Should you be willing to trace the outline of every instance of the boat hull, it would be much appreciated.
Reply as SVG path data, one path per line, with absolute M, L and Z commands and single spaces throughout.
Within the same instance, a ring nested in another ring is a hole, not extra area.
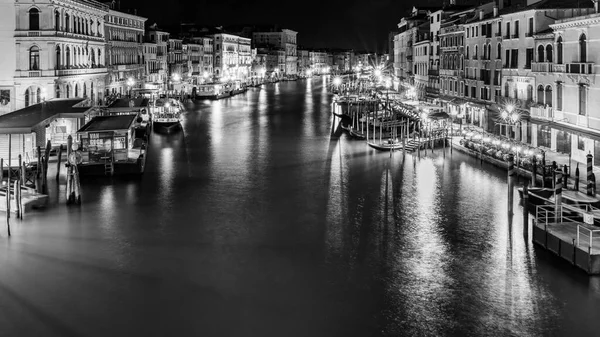
M 174 133 L 180 130 L 181 130 L 181 125 L 179 121 L 175 121 L 171 122 L 154 122 L 153 125 L 155 131 L 161 133 L 168 133 L 166 134 Z
M 395 143 L 389 144 L 383 143 L 385 144 L 380 144 L 369 142 L 367 142 L 368 145 L 373 148 L 380 151 L 384 151 L 401 150 L 403 147 L 401 143 Z

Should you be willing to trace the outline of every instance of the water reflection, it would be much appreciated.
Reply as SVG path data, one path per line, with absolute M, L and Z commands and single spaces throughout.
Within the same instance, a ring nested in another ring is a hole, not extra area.
M 425 336 L 595 335 L 599 331 L 600 283 L 534 246 L 523 236 L 517 201 L 513 218 L 507 216 L 506 173 L 456 152 L 427 151 L 419 155 L 379 153 L 345 136 L 331 137 L 330 96 L 324 78 L 270 84 L 224 100 L 199 102 L 184 117 L 184 133 L 165 136 L 152 135 L 146 171 L 139 180 L 108 179 L 84 184 L 84 206 L 66 208 L 63 201 L 43 212 L 32 212 L 14 226 L 12 239 L 0 238 L 0 301 L 4 309 L 0 315 L 0 335 L 18 336 L 110 335 L 172 335 L 175 330 L 187 335 L 261 336 L 325 336 Z

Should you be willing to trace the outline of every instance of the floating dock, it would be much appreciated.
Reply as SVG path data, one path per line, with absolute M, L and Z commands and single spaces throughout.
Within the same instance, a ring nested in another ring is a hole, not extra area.
M 593 225 L 594 219 L 593 213 L 585 209 L 564 205 L 560 206 L 548 205 L 537 206 L 532 230 L 533 234 L 533 242 L 552 252 L 563 259 L 585 271 L 591 275 L 600 275 L 600 227 Z

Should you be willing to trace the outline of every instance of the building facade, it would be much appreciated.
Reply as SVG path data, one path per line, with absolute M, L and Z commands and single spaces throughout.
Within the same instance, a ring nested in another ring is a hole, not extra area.
M 281 50 L 285 52 L 285 65 L 283 71 L 285 75 L 297 75 L 297 32 L 289 29 L 280 29 L 282 30 L 270 31 L 265 32 L 263 31 L 256 31 L 252 33 L 252 38 L 255 48 L 265 48 L 273 50 L 274 54 Z
M 35 3 L 12 3 L 13 7 L 6 6 L 7 12 L 3 13 L 8 23 L 14 24 L 10 30 L 15 37 L 1 41 L 3 50 L 13 52 L 4 54 L 2 63 L 13 68 L 12 83 L 3 79 L 4 86 L 0 87 L 0 92 L 10 110 L 18 109 L 40 102 L 45 99 L 74 97 L 89 98 L 89 104 L 97 104 L 103 97 L 107 72 L 105 61 L 104 19 L 109 10 L 107 6 L 95 1 L 57 1 L 39 1 Z
M 128 93 L 128 91 L 136 87 L 141 87 L 145 74 L 145 66 L 143 58 L 143 49 L 144 29 L 146 18 L 131 14 L 124 13 L 111 8 L 105 18 L 106 54 L 106 61 L 108 73 L 106 88 L 106 95 L 123 95 Z
M 147 43 L 155 46 L 156 52 L 156 73 L 151 78 L 152 82 L 148 82 L 145 84 L 153 87 L 166 88 L 168 80 L 169 74 L 167 59 L 168 53 L 168 49 L 169 33 L 157 29 L 157 26 L 151 26 L 146 32 L 145 39 Z
M 223 81 L 239 80 L 245 83 L 249 80 L 250 70 L 252 65 L 251 44 L 251 39 L 231 34 L 223 33 L 213 34 L 214 46 L 214 58 L 213 67 L 215 76 L 218 80 Z

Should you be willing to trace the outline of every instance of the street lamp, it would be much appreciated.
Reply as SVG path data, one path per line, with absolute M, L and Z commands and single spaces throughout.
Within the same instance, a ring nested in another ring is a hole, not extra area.
M 342 81 L 343 80 L 339 77 L 335 77 L 333 80 L 333 83 L 336 88 L 336 90 L 340 91 L 339 90 L 339 86 L 341 85 Z
M 131 77 L 129 77 L 126 83 L 129 88 L 129 97 L 131 97 L 131 92 L 132 88 L 135 84 L 135 80 Z

